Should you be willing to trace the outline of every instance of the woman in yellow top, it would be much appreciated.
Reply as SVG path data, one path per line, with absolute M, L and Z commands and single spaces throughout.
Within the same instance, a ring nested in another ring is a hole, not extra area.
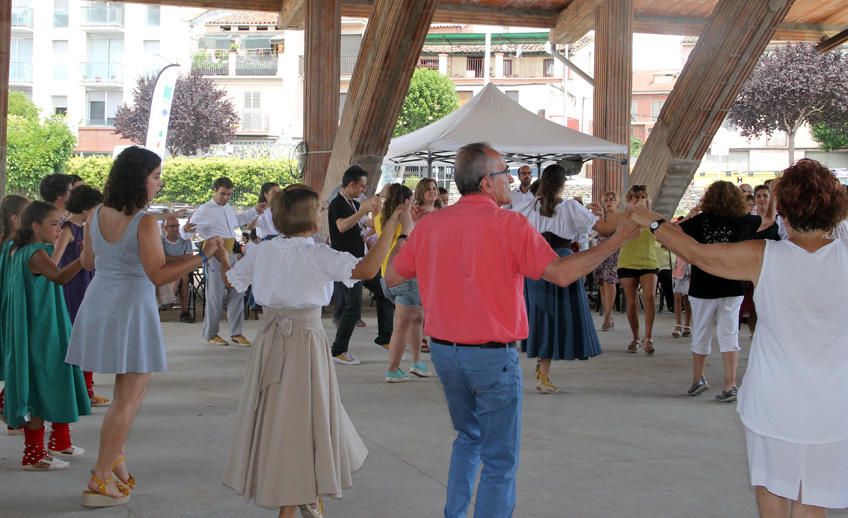
M 381 278 L 381 282 L 386 297 L 395 302 L 394 324 L 389 346 L 389 367 L 385 376 L 385 381 L 391 383 L 408 381 L 411 377 L 399 367 L 404 351 L 409 346 L 413 356 L 413 362 L 408 372 L 420 377 L 430 377 L 431 372 L 426 364 L 420 358 L 423 329 L 423 313 L 416 279 L 411 279 L 389 289 Z M 374 227 L 379 236 L 382 232 L 382 222 L 388 219 L 397 207 L 404 205 L 411 207 L 413 194 L 411 189 L 401 184 L 392 184 L 386 189 L 382 211 L 374 218 Z M 413 222 L 409 210 L 403 210 L 391 245 L 390 252 L 382 265 L 381 273 L 384 278 L 389 261 L 403 244 L 413 227 Z
M 646 353 L 650 355 L 654 353 L 652 334 L 655 312 L 655 296 L 657 283 L 658 265 L 654 235 L 647 229 L 643 229 L 638 237 L 628 242 L 620 250 L 617 264 L 619 281 L 624 289 L 626 301 L 626 312 L 633 338 L 626 351 L 635 354 L 643 346 Z M 633 185 L 628 191 L 625 198 L 626 203 L 632 208 L 644 200 L 649 203 L 647 190 L 644 185 Z M 644 341 L 640 341 L 638 313 L 638 292 L 641 286 L 645 316 L 645 330 Z

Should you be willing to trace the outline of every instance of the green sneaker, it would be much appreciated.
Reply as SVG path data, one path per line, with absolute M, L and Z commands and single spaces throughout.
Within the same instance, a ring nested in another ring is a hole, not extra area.
M 427 366 L 423 361 L 418 361 L 420 362 L 415 362 L 411 365 L 410 369 L 410 373 L 415 375 L 419 377 L 429 377 L 433 375 Z
M 394 371 L 386 371 L 385 380 L 388 383 L 395 383 L 409 381 L 410 379 L 409 375 L 401 369 L 399 368 Z

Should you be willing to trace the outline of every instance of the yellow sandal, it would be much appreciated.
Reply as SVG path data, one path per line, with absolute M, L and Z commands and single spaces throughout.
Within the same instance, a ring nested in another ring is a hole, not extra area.
M 123 454 L 121 454 L 112 466 L 112 470 L 115 475 L 116 482 L 120 490 L 126 494 L 129 494 L 130 491 L 136 487 L 136 481 L 132 475 L 128 473 L 128 477 L 126 481 L 122 481 L 115 470 L 119 465 L 126 462 L 126 456 Z
M 129 502 L 130 498 L 130 494 L 123 494 L 119 497 L 115 497 L 108 494 L 107 489 L 107 482 L 99 478 L 93 473 L 90 480 L 94 482 L 97 486 L 97 491 L 93 491 L 88 489 L 83 492 L 83 500 L 82 505 L 86 507 L 95 507 L 95 508 L 116 506 L 125 504 Z

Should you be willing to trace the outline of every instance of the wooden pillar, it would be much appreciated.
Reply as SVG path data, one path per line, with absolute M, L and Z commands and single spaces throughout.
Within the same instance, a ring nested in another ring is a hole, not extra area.
M 304 139 L 306 146 L 306 165 L 304 169 L 304 182 L 317 190 L 322 187 L 338 125 L 339 109 L 340 73 L 341 11 L 341 0 L 305 0 L 304 101 Z
M 633 183 L 646 185 L 654 201 L 654 209 L 667 216 L 672 215 L 696 171 L 715 134 L 769 41 L 793 4 L 795 0 L 774 0 L 755 2 L 744 0 L 721 0 L 716 6 L 663 108 L 630 177 Z
M 7 178 L 7 125 L 9 82 L 11 35 L 11 1 L 0 2 L 0 198 L 5 197 Z
M 350 164 L 358 164 L 369 172 L 369 192 L 373 193 L 379 178 L 381 165 L 427 33 L 439 0 L 376 0 L 373 6 L 349 88 L 344 111 L 334 145 L 331 161 L 323 188 L 323 200 L 340 182 L 344 171 Z
M 630 133 L 630 109 L 632 93 L 632 6 L 633 0 L 606 0 L 595 9 L 595 30 L 593 135 L 609 141 L 629 147 Z M 595 160 L 592 164 L 592 201 L 600 201 L 604 192 L 613 191 L 623 195 L 624 183 L 624 176 L 629 173 L 628 166 L 617 162 L 606 160 Z

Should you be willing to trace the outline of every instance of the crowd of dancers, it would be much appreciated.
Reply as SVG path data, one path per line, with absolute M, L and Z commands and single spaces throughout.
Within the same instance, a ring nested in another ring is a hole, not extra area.
M 536 389 L 543 394 L 558 391 L 550 375 L 553 360 L 586 360 L 602 352 L 582 280 L 591 272 L 598 287 L 603 311 L 602 332 L 614 328 L 612 308 L 621 284 L 632 338 L 625 351 L 653 355 L 654 299 L 662 269 L 668 272 L 676 317 L 672 337 L 691 337 L 693 378 L 688 394 L 695 397 L 710 388 L 704 365 L 716 341 L 725 371 L 718 402 L 737 401 L 745 431 L 750 475 L 762 517 L 824 516 L 825 508 L 848 507 L 848 418 L 841 410 L 848 392 L 848 325 L 838 314 L 848 299 L 848 244 L 845 220 L 848 196 L 831 172 L 813 160 L 801 160 L 768 185 L 742 189 L 728 182 L 715 182 L 688 216 L 669 221 L 652 211 L 646 186 L 632 185 L 622 198 L 612 191 L 590 206 L 562 197 L 567 171 L 551 164 L 534 183 L 529 167 L 520 168 L 517 188 L 501 154 L 480 142 L 457 152 L 455 179 L 461 198 L 452 205 L 433 179 L 423 179 L 414 190 L 401 184 L 388 184 L 377 197 L 364 197 L 368 172 L 352 165 L 332 198 L 323 202 L 309 186 L 265 184 L 256 207 L 237 215 L 228 205 L 233 187 L 227 178 L 216 180 L 214 197 L 181 228 L 172 216 L 163 224 L 145 210 L 160 188 L 160 157 L 136 146 L 125 149 L 113 163 L 103 193 L 64 174 L 45 177 L 38 202 L 10 194 L 0 202 L 2 245 L 0 252 L 0 371 L 5 387 L 0 402 L 9 433 L 24 433 L 23 469 L 39 471 L 61 470 L 85 451 L 73 443 L 69 427 L 94 406 L 110 406 L 102 422 L 96 463 L 83 493 L 83 506 L 118 506 L 130 500 L 136 481 L 127 469 L 126 440 L 153 373 L 168 369 L 155 288 L 181 282 L 192 271 L 204 267 L 208 304 L 202 334 L 209 344 L 227 345 L 218 334 L 223 299 L 240 311 L 248 289 L 264 315 L 253 344 L 241 334 L 241 323 L 230 313 L 230 340 L 251 347 L 224 483 L 260 506 L 278 508 L 281 517 L 322 517 L 321 497 L 340 497 L 368 453 L 341 401 L 336 365 L 358 365 L 348 343 L 361 318 L 362 288 L 367 284 L 382 305 L 376 343 L 388 349 L 385 381 L 395 383 L 433 375 L 421 352 L 425 345 L 442 386 L 457 436 L 453 445 L 444 515 L 450 518 L 466 516 L 477 483 L 475 517 L 513 516 L 520 445 L 522 387 L 519 351 L 536 360 Z M 740 315 L 755 331 L 744 385 L 737 387 Z M 240 259 L 233 254 L 233 230 L 242 225 L 256 226 L 257 239 Z M 198 231 L 204 239 L 197 252 L 165 253 L 182 232 Z M 94 393 L 92 372 L 116 375 L 112 401 Z M 336 305 L 337 332 L 331 341 L 322 323 L 321 308 Z M 329 245 L 318 236 L 323 217 L 330 229 Z M 412 354 L 408 370 L 400 367 L 406 351 Z M 644 308 L 644 328 L 639 324 L 640 299 Z M 48 443 L 44 441 L 45 423 L 52 425 Z

